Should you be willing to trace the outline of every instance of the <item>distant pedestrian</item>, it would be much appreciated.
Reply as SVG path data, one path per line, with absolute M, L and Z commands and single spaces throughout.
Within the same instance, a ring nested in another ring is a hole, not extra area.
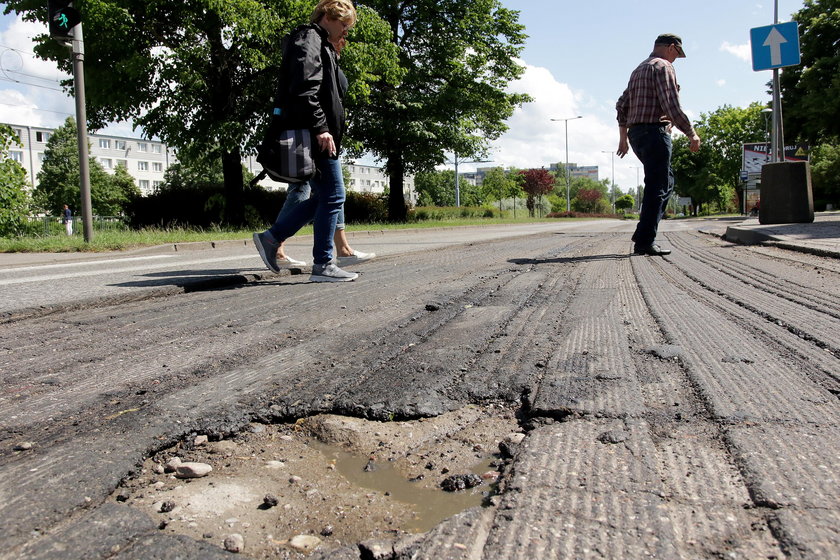
M 71 236 L 73 233 L 73 217 L 72 212 L 66 204 L 63 207 L 62 219 L 61 220 L 65 227 L 66 235 Z
M 280 71 L 280 88 L 277 99 L 282 127 L 289 129 L 309 128 L 317 142 L 313 152 L 317 173 L 309 182 L 313 196 L 299 203 L 285 215 L 281 214 L 272 227 L 264 232 L 254 234 L 254 242 L 263 261 L 270 270 L 279 271 L 277 252 L 281 244 L 314 218 L 313 264 L 310 279 L 316 282 L 341 282 L 355 280 L 359 275 L 344 271 L 334 263 L 334 236 L 337 218 L 345 199 L 345 190 L 339 158 L 341 142 L 346 127 L 343 101 L 348 81 L 340 79 L 337 53 L 330 40 L 339 41 L 356 22 L 356 11 L 351 0 L 321 0 L 313 11 L 310 24 L 298 27 L 289 36 Z
M 655 243 L 658 227 L 674 188 L 674 179 L 671 165 L 672 147 L 671 130 L 674 125 L 689 138 L 689 149 L 696 153 L 700 147 L 700 139 L 680 105 L 679 90 L 673 63 L 676 59 L 685 57 L 680 36 L 663 33 L 656 38 L 653 51 L 631 74 L 628 85 L 616 104 L 617 115 L 620 137 L 617 153 L 622 158 L 632 149 L 644 166 L 644 191 L 639 222 L 633 235 L 634 253 L 644 255 L 670 255 L 670 250 L 661 248 Z

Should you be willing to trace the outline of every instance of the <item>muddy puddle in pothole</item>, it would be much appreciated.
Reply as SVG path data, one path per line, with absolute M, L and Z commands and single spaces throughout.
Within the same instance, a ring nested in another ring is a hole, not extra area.
M 377 422 L 325 414 L 284 425 L 253 425 L 232 439 L 194 445 L 192 440 L 147 459 L 140 473 L 117 489 L 112 499 L 140 509 L 158 522 L 162 532 L 184 535 L 222 547 L 224 539 L 235 532 L 244 538 L 243 556 L 254 558 L 297 558 L 312 552 L 335 549 L 373 539 L 397 541 L 411 534 L 429 530 L 444 519 L 470 507 L 484 504 L 493 492 L 496 475 L 503 463 L 499 456 L 499 442 L 521 431 L 510 408 L 497 406 L 469 407 L 437 417 L 405 422 Z M 201 478 L 181 479 L 160 470 L 172 458 L 211 465 L 213 471 Z M 474 488 L 453 492 L 442 491 L 441 484 L 451 476 L 476 474 L 481 483 Z M 294 537 L 307 535 L 308 549 L 294 549 Z

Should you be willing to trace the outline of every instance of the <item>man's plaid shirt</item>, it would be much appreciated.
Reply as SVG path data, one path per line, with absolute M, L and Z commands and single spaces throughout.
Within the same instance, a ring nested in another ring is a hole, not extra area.
M 618 125 L 626 128 L 635 124 L 671 123 L 688 136 L 692 136 L 695 132 L 688 118 L 681 109 L 679 101 L 679 90 L 673 65 L 664 59 L 651 55 L 632 72 L 627 88 L 619 99 L 616 105 Z

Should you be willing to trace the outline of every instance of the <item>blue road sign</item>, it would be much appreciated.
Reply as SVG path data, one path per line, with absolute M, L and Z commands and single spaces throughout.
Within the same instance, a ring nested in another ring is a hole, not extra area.
M 797 22 L 789 22 L 751 29 L 750 31 L 753 71 L 759 71 L 796 65 L 800 64 L 800 54 L 798 28 Z

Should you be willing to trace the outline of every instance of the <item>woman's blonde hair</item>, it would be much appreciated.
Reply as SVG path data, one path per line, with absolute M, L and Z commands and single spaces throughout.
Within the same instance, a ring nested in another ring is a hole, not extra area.
M 333 19 L 341 21 L 351 26 L 355 24 L 357 15 L 356 10 L 351 0 L 321 0 L 315 8 L 311 16 L 311 23 L 317 23 L 325 15 Z

